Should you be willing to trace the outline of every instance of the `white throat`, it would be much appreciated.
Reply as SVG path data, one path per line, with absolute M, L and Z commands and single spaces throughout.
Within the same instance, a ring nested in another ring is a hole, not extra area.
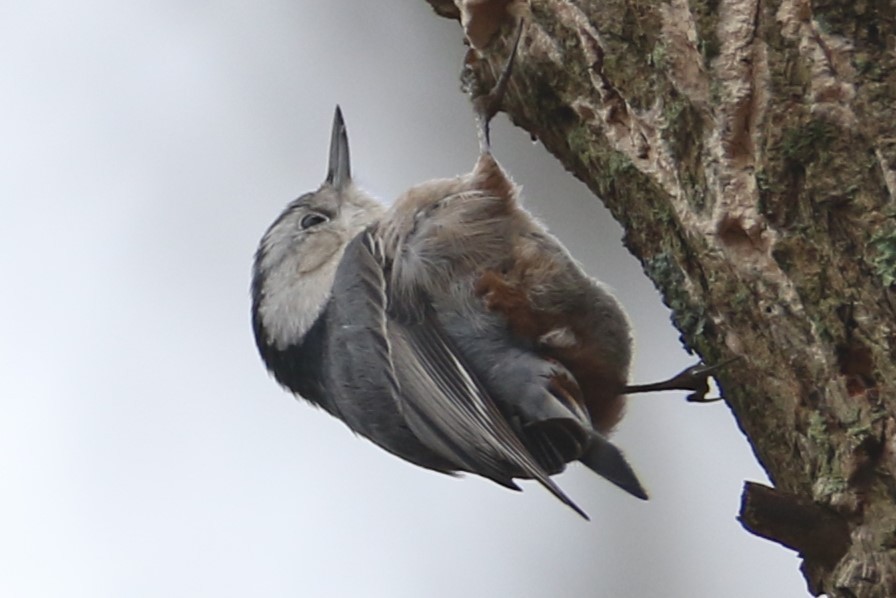
M 264 278 L 258 308 L 260 321 L 268 342 L 280 351 L 299 343 L 323 312 L 329 299 L 337 269 L 348 243 L 383 214 L 384 207 L 352 185 L 343 191 L 338 198 L 338 213 L 331 222 L 317 230 L 304 232 L 300 241 L 296 231 L 296 223 L 287 218 L 269 230 L 262 242 L 263 257 L 259 267 Z

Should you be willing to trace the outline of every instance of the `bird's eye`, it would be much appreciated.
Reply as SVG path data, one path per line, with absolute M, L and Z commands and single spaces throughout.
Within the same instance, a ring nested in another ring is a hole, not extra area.
M 313 227 L 326 222 L 330 219 L 329 218 L 319 213 L 309 213 L 303 217 L 300 223 L 302 230 L 306 230 Z

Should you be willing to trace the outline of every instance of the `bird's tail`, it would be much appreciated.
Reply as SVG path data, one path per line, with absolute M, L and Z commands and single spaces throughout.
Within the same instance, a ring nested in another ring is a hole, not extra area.
M 636 497 L 645 500 L 648 496 L 633 470 L 619 449 L 603 436 L 595 432 L 592 436 L 590 444 L 579 459 L 583 463 L 591 470 Z

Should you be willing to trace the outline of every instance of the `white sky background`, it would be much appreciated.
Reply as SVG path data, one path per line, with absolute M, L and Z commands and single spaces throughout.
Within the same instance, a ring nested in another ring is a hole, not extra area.
M 0 300 L 0 595 L 13 597 L 326 596 L 418 597 L 489 596 L 754 597 L 807 595 L 792 552 L 744 533 L 735 519 L 743 479 L 765 479 L 725 405 L 688 405 L 681 394 L 635 397 L 616 437 L 653 495 L 648 504 L 633 499 L 577 465 L 557 481 L 594 519 L 588 524 L 532 482 L 519 495 L 472 476 L 457 480 L 411 466 L 352 435 L 341 423 L 287 395 L 265 374 L 250 337 L 248 287 L 251 256 L 264 229 L 290 199 L 322 182 L 332 113 L 338 101 L 346 114 L 356 181 L 383 199 L 428 178 L 469 170 L 477 152 L 468 100 L 457 89 L 462 50 L 459 26 L 434 16 L 423 0 L 219 2 L 184 1 L 63 3 L 31 0 L 0 5 L 0 266 L 5 282 Z M 653 287 L 620 243 L 621 231 L 593 196 L 537 144 L 499 115 L 493 135 L 495 154 L 524 187 L 528 205 L 628 307 L 638 340 L 633 379 L 642 381 L 671 375 L 690 363 Z

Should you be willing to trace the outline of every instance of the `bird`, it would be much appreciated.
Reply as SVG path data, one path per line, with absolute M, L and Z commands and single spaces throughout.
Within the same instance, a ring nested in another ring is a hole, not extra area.
M 534 479 L 581 516 L 588 516 L 551 478 L 576 460 L 636 498 L 647 499 L 647 493 L 624 455 L 608 438 L 623 415 L 626 392 L 680 388 L 696 390 L 710 368 L 693 367 L 670 380 L 650 385 L 628 386 L 632 349 L 631 325 L 621 304 L 604 285 L 587 274 L 561 243 L 521 205 L 520 190 L 491 153 L 488 126 L 505 92 L 523 25 L 494 90 L 474 100 L 481 152 L 469 174 L 427 181 L 405 191 L 387 208 L 358 187 L 352 180 L 347 132 L 341 108 L 335 107 L 327 173 L 322 186 L 291 201 L 264 233 L 254 257 L 251 290 L 251 316 L 256 345 L 266 367 L 280 385 L 343 421 L 351 430 L 401 458 L 421 467 L 448 474 L 474 473 L 517 491 L 516 479 Z

